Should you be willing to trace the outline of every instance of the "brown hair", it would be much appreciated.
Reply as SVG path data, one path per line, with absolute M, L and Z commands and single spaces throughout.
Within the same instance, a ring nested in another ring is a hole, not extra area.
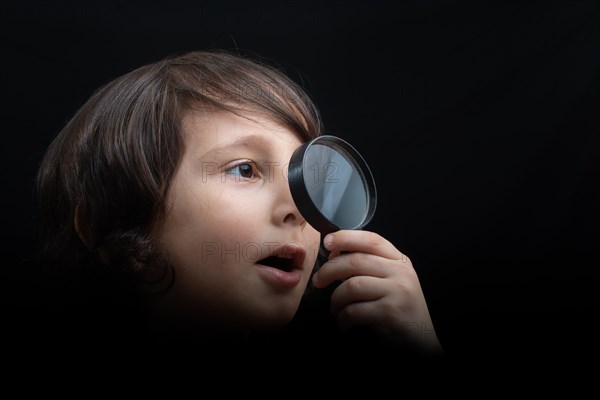
M 86 259 L 107 268 L 130 272 L 150 269 L 163 262 L 151 237 L 151 232 L 165 217 L 168 188 L 184 152 L 184 141 L 181 124 L 184 113 L 191 109 L 222 110 L 239 114 L 249 111 L 261 114 L 295 132 L 305 141 L 322 134 L 322 125 L 318 111 L 305 91 L 281 71 L 258 60 L 224 51 L 197 51 L 169 57 L 134 70 L 110 82 L 95 92 L 66 125 L 49 146 L 38 171 L 37 189 L 44 254 L 64 266 L 81 267 Z

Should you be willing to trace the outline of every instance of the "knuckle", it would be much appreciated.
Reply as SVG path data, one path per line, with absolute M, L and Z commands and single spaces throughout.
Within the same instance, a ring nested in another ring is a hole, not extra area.
M 369 246 L 370 247 L 377 248 L 381 246 L 382 242 L 381 238 L 378 234 L 371 232 L 370 231 L 367 237 L 367 242 Z
M 410 265 L 412 265 L 412 261 L 411 261 L 410 257 L 403 253 L 402 253 L 401 257 L 401 261 L 405 264 Z
M 358 269 L 363 265 L 365 264 L 366 260 L 366 254 L 362 253 L 352 253 L 349 257 L 349 263 L 353 270 L 357 270 Z
M 363 285 L 361 281 L 358 277 L 353 277 L 345 281 L 346 289 L 350 295 L 354 295 L 361 292 Z
M 357 307 L 353 307 L 351 305 L 344 307 L 339 313 L 339 318 L 340 318 L 345 321 L 350 322 L 355 322 L 357 319 L 359 315 L 358 309 Z

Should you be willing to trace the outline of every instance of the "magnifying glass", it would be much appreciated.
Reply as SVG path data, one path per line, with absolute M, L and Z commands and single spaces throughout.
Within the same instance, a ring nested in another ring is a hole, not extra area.
M 343 229 L 359 229 L 365 226 L 372 218 L 376 208 L 377 198 L 375 183 L 371 172 L 364 159 L 353 146 L 339 137 L 328 135 L 323 135 L 301 145 L 292 155 L 288 170 L 288 180 L 293 199 L 299 211 L 309 224 L 321 233 L 321 241 L 315 271 L 327 260 L 329 253 L 323 245 L 323 238 L 329 233 Z

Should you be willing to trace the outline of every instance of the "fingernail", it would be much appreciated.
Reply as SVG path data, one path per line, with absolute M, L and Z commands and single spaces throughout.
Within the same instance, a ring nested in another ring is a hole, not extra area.
M 329 234 L 324 238 L 324 242 L 323 240 L 325 247 L 329 250 L 331 250 L 331 248 L 334 242 L 334 239 L 333 234 Z

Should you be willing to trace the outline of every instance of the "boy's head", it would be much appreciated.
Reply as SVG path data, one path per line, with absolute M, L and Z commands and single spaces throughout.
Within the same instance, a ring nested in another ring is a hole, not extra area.
M 301 143 L 321 134 L 322 128 L 318 112 L 304 91 L 278 70 L 250 59 L 223 52 L 190 52 L 138 68 L 104 85 L 85 103 L 50 145 L 39 169 L 37 185 L 45 252 L 61 265 L 77 268 L 99 268 L 112 273 L 123 272 L 136 282 L 154 289 L 164 284 L 173 285 L 173 294 L 156 307 L 179 308 L 184 319 L 188 309 L 199 310 L 218 320 L 253 318 L 262 312 L 283 320 L 290 319 L 289 310 L 296 307 L 309 276 L 308 266 L 314 259 L 314 241 L 318 247 L 318 233 L 302 220 L 290 196 L 285 174 L 290 155 Z M 205 301 L 220 295 L 230 298 L 210 310 Z M 253 290 L 256 296 L 271 297 L 270 302 L 252 302 Z M 284 265 L 287 257 L 302 265 Z

